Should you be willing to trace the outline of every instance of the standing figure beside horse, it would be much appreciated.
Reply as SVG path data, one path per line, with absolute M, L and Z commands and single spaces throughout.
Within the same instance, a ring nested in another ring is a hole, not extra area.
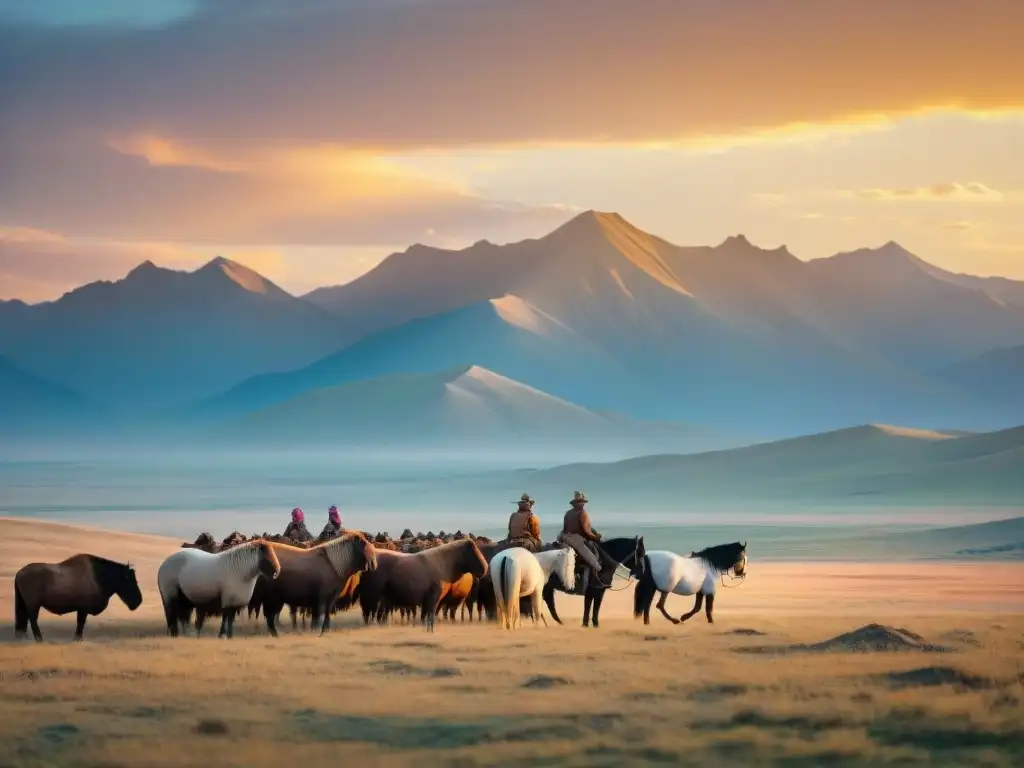
M 650 624 L 650 610 L 656 592 L 661 594 L 656 607 L 672 624 L 681 624 L 699 612 L 704 602 L 708 624 L 713 622 L 713 605 L 718 586 L 726 574 L 732 574 L 738 578 L 745 578 L 747 564 L 746 543 L 735 542 L 706 548 L 684 557 L 670 551 L 651 551 L 646 554 L 644 570 L 636 586 L 634 594 L 634 619 L 643 616 L 644 624 Z M 665 606 L 669 594 L 688 596 L 695 595 L 694 609 L 676 619 L 668 613 Z
M 15 602 L 15 636 L 20 639 L 25 636 L 30 624 L 35 641 L 42 642 L 43 638 L 37 621 L 41 607 L 56 615 L 78 613 L 74 639 L 81 642 L 87 617 L 100 615 L 108 606 L 111 597 L 116 594 L 132 612 L 142 604 L 142 596 L 134 569 L 128 564 L 122 564 L 90 554 L 78 554 L 56 564 L 32 563 L 25 566 L 16 573 L 14 580 Z

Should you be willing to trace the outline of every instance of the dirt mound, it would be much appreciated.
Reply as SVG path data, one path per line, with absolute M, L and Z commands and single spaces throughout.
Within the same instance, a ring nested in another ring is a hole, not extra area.
M 898 689 L 918 687 L 929 687 L 945 685 L 950 685 L 963 690 L 986 690 L 996 687 L 996 682 L 990 678 L 974 675 L 954 667 L 942 666 L 931 666 L 898 672 L 893 672 L 879 676 L 892 687 Z
M 816 644 L 806 646 L 805 650 L 818 651 L 829 651 L 884 652 L 913 650 L 931 652 L 942 652 L 950 649 L 929 643 L 922 637 L 904 628 L 895 628 L 873 623 Z

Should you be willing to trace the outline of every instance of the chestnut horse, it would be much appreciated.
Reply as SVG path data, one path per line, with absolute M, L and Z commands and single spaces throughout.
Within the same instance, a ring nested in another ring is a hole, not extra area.
M 87 617 L 100 615 L 108 606 L 111 596 L 116 594 L 132 612 L 142 604 L 142 596 L 135 572 L 130 564 L 122 564 L 90 554 L 77 554 L 57 564 L 30 563 L 17 572 L 14 579 L 15 601 L 15 634 L 18 639 L 25 637 L 30 624 L 35 641 L 39 642 L 43 640 L 38 624 L 38 617 L 41 607 L 58 616 L 77 611 L 77 623 L 74 639 L 81 642 Z
M 272 636 L 278 637 L 275 621 L 285 604 L 294 609 L 310 609 L 314 627 L 322 615 L 321 635 L 330 630 L 330 618 L 339 599 L 355 574 L 371 573 L 377 569 L 376 549 L 364 535 L 358 532 L 351 532 L 308 549 L 277 543 L 272 544 L 281 566 L 281 575 L 272 581 L 261 579 L 262 607 L 268 630 Z
M 465 621 L 465 605 L 477 580 L 469 573 L 465 573 L 458 581 L 444 585 L 443 591 L 437 607 L 437 614 L 448 618 L 450 622 L 455 622 L 457 613 L 462 609 L 462 620 Z
M 371 617 L 378 616 L 382 608 L 386 611 L 397 609 L 418 609 L 423 622 L 430 632 L 434 630 L 437 606 L 446 586 L 460 581 L 465 574 L 481 579 L 487 572 L 487 562 L 476 543 L 468 536 L 453 542 L 412 554 L 384 550 L 378 553 L 378 567 L 375 572 L 364 574 L 360 584 L 359 600 L 365 622 L 369 624 Z

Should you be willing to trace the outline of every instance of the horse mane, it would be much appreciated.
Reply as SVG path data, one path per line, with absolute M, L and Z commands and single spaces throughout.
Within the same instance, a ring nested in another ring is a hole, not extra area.
M 97 581 L 105 587 L 109 586 L 109 582 L 113 581 L 115 582 L 126 575 L 126 573 L 135 573 L 129 564 L 122 563 L 109 559 L 94 555 L 86 555 L 92 568 L 94 574 Z
M 279 571 L 280 564 L 275 551 L 275 545 L 261 538 L 251 540 L 232 548 L 219 553 L 219 556 L 224 556 L 233 567 L 237 569 L 240 565 L 255 566 L 259 556 L 258 551 L 265 548 Z
M 701 559 L 720 572 L 728 571 L 738 562 L 740 554 L 745 550 L 745 545 L 739 542 L 708 547 L 702 550 L 691 552 L 691 557 Z
M 357 548 L 361 545 L 365 557 L 371 556 L 373 551 L 372 543 L 361 533 L 356 531 L 347 533 L 342 536 L 322 543 L 310 548 L 309 552 L 317 551 L 323 553 L 337 572 L 342 576 L 351 571 Z

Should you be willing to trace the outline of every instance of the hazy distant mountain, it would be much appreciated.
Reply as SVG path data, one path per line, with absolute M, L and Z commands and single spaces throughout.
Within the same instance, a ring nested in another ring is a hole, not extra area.
M 611 414 L 598 414 L 473 364 L 435 373 L 399 374 L 310 391 L 290 401 L 269 407 L 213 430 L 215 435 L 252 447 L 283 444 L 308 447 L 383 446 L 390 445 L 407 449 L 432 447 L 499 452 L 530 448 L 538 452 L 581 450 L 590 455 L 631 455 L 637 451 L 662 449 L 701 450 L 738 443 L 712 431 L 671 424 L 646 424 Z
M 342 322 L 328 313 L 290 295 L 253 271 L 225 259 L 216 259 L 192 273 L 164 269 L 145 261 L 120 281 L 89 283 L 54 302 L 32 305 L 8 302 L 0 310 L 0 349 L 25 370 L 70 387 L 96 401 L 120 408 L 158 406 L 188 401 L 220 391 L 255 373 L 298 367 L 320 357 L 352 339 Z
M 945 368 L 936 373 L 938 378 L 977 397 L 986 399 L 1016 418 L 1024 419 L 1024 345 L 1013 347 L 996 349 Z
M 544 237 L 502 247 L 483 242 L 458 253 L 418 246 L 384 261 L 377 269 L 345 286 L 319 291 L 308 297 L 364 328 L 392 327 L 421 315 L 458 317 L 453 307 L 510 293 L 553 317 L 645 385 L 630 398 L 591 399 L 591 392 L 563 388 L 560 381 L 534 379 L 537 370 L 504 368 L 500 359 L 462 357 L 584 405 L 613 407 L 637 416 L 694 420 L 741 429 L 793 434 L 876 420 L 938 424 L 954 422 L 969 428 L 991 428 L 1005 423 L 983 403 L 921 372 L 1024 331 L 1024 315 L 975 290 L 939 280 L 918 266 L 916 259 L 895 246 L 805 264 L 783 248 L 763 251 L 737 235 L 714 247 L 681 248 L 638 230 L 616 214 L 586 212 Z M 602 381 L 603 370 L 580 366 L 579 382 Z M 368 341 L 382 358 L 390 355 L 383 345 Z
M 872 349 L 891 359 L 900 360 L 920 371 L 926 371 L 993 348 L 1018 342 L 1024 337 L 1024 303 L 1013 306 L 999 297 L 1018 293 L 1024 298 L 1024 284 L 1006 280 L 997 282 L 949 273 L 925 262 L 891 241 L 879 249 L 863 249 L 809 262 L 808 266 L 823 278 L 829 298 L 829 326 L 860 348 Z
M 1024 493 L 1024 427 L 987 434 L 958 437 L 927 431 L 872 425 L 753 446 L 687 456 L 653 455 L 607 464 L 578 464 L 537 471 L 510 473 L 499 480 L 489 479 L 485 483 L 497 488 L 531 487 L 531 493 L 552 493 L 569 488 L 585 488 L 589 496 L 610 504 L 639 503 L 659 508 L 696 504 L 789 503 L 846 503 L 864 505 L 894 503 L 1023 505 Z
M 1006 412 L 977 391 L 933 374 L 939 367 L 1024 338 L 1024 309 L 1013 302 L 1017 283 L 946 274 L 892 244 L 805 264 L 783 248 L 765 250 L 736 235 L 713 247 L 679 247 L 643 232 L 615 214 L 588 211 L 542 238 L 501 246 L 482 241 L 460 252 L 413 246 L 348 285 L 316 291 L 298 300 L 246 268 L 220 259 L 191 274 L 142 265 L 121 282 L 88 285 L 49 305 L 0 304 L 0 349 L 26 370 L 68 385 L 101 402 L 127 407 L 182 405 L 172 417 L 215 421 L 238 417 L 323 387 L 394 374 L 425 373 L 474 364 L 592 410 L 612 409 L 634 418 L 707 424 L 741 433 L 793 435 L 871 421 L 937 425 L 976 430 L 1008 425 Z
M 514 379 L 526 381 L 538 389 L 571 399 L 574 394 L 589 403 L 608 408 L 617 394 L 642 392 L 643 382 L 635 379 L 613 358 L 556 319 L 517 297 L 508 295 L 419 320 L 373 335 L 299 370 L 257 376 L 216 397 L 203 401 L 191 415 L 203 419 L 221 420 L 287 401 L 309 391 L 364 379 L 401 374 L 428 373 L 476 364 Z
M 87 419 L 96 415 L 96 410 L 83 398 L 75 392 L 24 371 L 5 356 L 0 355 L 0 434 L 7 436 L 61 433 L 83 426 Z

